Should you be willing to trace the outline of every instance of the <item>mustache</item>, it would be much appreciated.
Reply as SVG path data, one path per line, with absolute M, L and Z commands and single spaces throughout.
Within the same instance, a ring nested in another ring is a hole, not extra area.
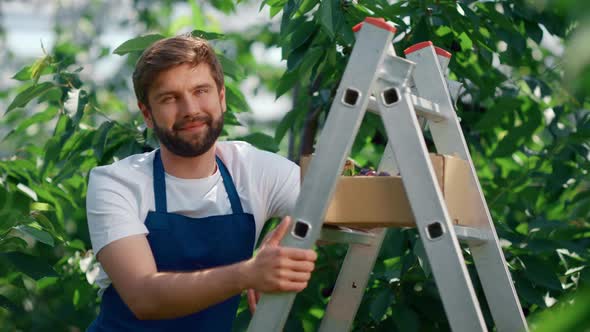
M 174 130 L 179 130 L 186 126 L 188 124 L 195 122 L 202 122 L 210 126 L 212 125 L 212 118 L 210 115 L 206 114 L 202 114 L 200 115 L 194 116 L 190 118 L 184 119 L 175 123 L 172 128 Z

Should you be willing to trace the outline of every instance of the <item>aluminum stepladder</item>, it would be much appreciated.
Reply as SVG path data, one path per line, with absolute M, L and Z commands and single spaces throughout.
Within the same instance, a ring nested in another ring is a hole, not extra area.
M 354 28 L 357 39 L 316 148 L 316 154 L 309 165 L 293 215 L 294 224 L 280 244 L 284 246 L 310 249 L 320 237 L 324 240 L 349 243 L 349 249 L 342 265 L 340 273 L 320 327 L 320 331 L 346 331 L 350 330 L 387 229 L 362 232 L 322 228 L 324 218 L 342 168 L 348 155 L 366 111 L 373 110 L 381 115 L 388 137 L 388 142 L 379 169 L 391 171 L 399 171 L 451 329 L 456 332 L 488 331 L 461 252 L 459 240 L 465 241 L 469 246 L 497 331 L 515 332 L 528 330 L 510 275 L 455 112 L 449 91 L 456 87 L 455 82 L 447 81 L 445 73 L 451 54 L 427 42 L 418 44 L 405 51 L 407 60 L 396 56 L 392 43 L 395 28 L 381 19 L 368 18 Z M 469 162 L 471 179 L 479 195 L 478 217 L 467 226 L 453 225 L 437 182 L 418 120 L 418 114 L 427 120 L 438 153 L 457 156 Z M 263 294 L 248 328 L 250 332 L 282 331 L 295 297 L 294 293 Z

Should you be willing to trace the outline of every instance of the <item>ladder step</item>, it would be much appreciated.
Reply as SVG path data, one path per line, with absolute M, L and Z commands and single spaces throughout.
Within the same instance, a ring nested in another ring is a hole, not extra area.
M 324 225 L 322 228 L 320 235 L 320 240 L 322 241 L 334 243 L 342 243 L 363 245 L 370 246 L 374 245 L 376 240 L 376 235 L 368 231 L 352 229 L 344 227 Z
M 448 118 L 440 112 L 439 105 L 429 100 L 413 95 L 411 95 L 412 102 L 415 110 L 416 114 L 434 122 L 439 122 L 443 121 Z M 370 96 L 369 101 L 368 107 L 368 111 L 375 113 L 379 113 L 377 102 L 374 96 Z
M 470 245 L 474 245 L 483 244 L 489 241 L 493 241 L 494 239 L 493 234 L 487 230 L 479 229 L 471 227 L 455 225 L 454 228 L 457 237 L 460 241 L 464 241 L 469 243 Z
M 320 240 L 323 241 L 333 243 L 341 243 L 365 245 L 370 246 L 374 244 L 375 236 L 376 235 L 367 230 L 353 229 L 344 227 L 328 225 L 324 224 L 321 231 Z M 454 225 L 454 229 L 458 240 L 461 241 L 467 242 L 472 245 L 484 244 L 489 241 L 493 241 L 493 235 L 488 231 L 476 228 L 466 226 Z

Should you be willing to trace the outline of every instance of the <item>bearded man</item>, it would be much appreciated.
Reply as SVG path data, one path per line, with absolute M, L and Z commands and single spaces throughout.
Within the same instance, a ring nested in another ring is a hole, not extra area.
M 255 292 L 298 292 L 306 287 L 317 256 L 314 250 L 278 247 L 279 240 L 290 230 L 290 220 L 286 216 L 256 256 L 252 257 L 254 246 L 265 222 L 271 217 L 289 215 L 293 210 L 299 191 L 299 169 L 297 165 L 278 155 L 256 149 L 248 143 L 235 141 L 217 141 L 223 127 L 223 115 L 226 110 L 225 88 L 222 68 L 213 50 L 206 40 L 186 35 L 159 40 L 143 52 L 132 75 L 135 93 L 147 126 L 152 129 L 162 145 L 150 153 L 134 155 L 107 166 L 96 167 L 91 171 L 87 196 L 87 213 L 91 243 L 102 268 L 97 279 L 102 297 L 100 312 L 88 331 L 231 331 L 241 293 L 249 289 L 249 303 L 253 311 L 256 304 Z

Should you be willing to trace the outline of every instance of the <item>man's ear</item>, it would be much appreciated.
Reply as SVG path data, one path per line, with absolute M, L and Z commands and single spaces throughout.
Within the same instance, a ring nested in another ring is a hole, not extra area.
M 225 86 L 222 86 L 222 87 L 219 94 L 220 98 L 220 103 L 222 110 L 223 113 L 225 113 L 227 108 L 226 104 L 225 91 Z
M 151 129 L 153 129 L 153 121 L 151 112 L 148 106 L 142 103 L 143 102 L 138 102 L 138 107 L 139 107 L 141 111 L 145 122 L 147 127 Z

